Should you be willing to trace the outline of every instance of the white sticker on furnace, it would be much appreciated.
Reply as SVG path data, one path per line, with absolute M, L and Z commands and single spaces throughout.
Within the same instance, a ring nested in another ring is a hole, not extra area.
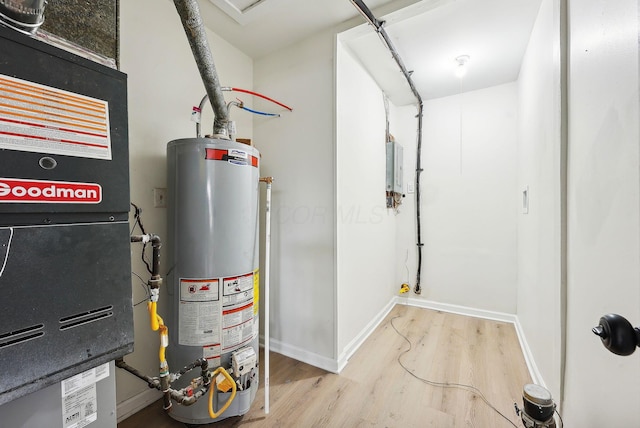
M 66 396 L 62 398 L 63 428 L 79 428 L 84 427 L 97 420 L 97 405 L 96 384 L 94 383 L 83 388 L 72 394 Z
M 79 374 L 61 382 L 62 408 L 63 428 L 79 428 L 84 427 L 97 420 L 97 406 L 96 383 L 101 380 L 109 376 L 109 362 L 102 365 Z
M 0 139 L 0 149 L 4 149 L 108 160 L 112 160 L 112 148 L 110 130 L 109 106 L 107 101 L 102 100 L 71 92 L 0 74 Z

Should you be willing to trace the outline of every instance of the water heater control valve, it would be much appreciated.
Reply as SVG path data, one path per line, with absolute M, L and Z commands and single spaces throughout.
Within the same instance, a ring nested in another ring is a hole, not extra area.
M 257 360 L 255 351 L 253 347 L 247 347 L 238 350 L 232 354 L 232 363 L 233 375 L 237 378 L 245 374 L 250 373 L 253 368 L 256 367 Z

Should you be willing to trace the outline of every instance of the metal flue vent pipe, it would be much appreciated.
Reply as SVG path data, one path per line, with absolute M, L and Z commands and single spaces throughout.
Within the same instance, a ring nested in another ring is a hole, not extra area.
M 31 34 L 35 33 L 44 21 L 44 12 L 47 0 L 0 0 L 0 22 L 22 33 Z
M 196 0 L 174 0 L 174 4 L 180 17 L 194 57 L 215 115 L 213 130 L 215 137 L 220 138 L 229 139 L 227 126 L 228 116 L 225 100 L 223 96 L 220 84 L 208 42 L 204 25 L 202 21 L 198 4 Z

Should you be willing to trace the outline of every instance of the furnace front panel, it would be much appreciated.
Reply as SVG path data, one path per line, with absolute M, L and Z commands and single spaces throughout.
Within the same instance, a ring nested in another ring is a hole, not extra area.
M 128 213 L 129 209 L 129 178 L 126 75 L 0 26 L 0 296 L 0 404 L 4 403 L 131 352 L 133 348 L 133 331 Z

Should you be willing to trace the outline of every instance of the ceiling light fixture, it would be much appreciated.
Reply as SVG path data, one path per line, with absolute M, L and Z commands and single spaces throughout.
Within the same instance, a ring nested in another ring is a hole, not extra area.
M 470 59 L 470 55 L 461 55 L 455 58 L 456 66 L 454 72 L 454 73 L 458 78 L 462 78 L 466 75 L 468 67 L 467 64 Z

